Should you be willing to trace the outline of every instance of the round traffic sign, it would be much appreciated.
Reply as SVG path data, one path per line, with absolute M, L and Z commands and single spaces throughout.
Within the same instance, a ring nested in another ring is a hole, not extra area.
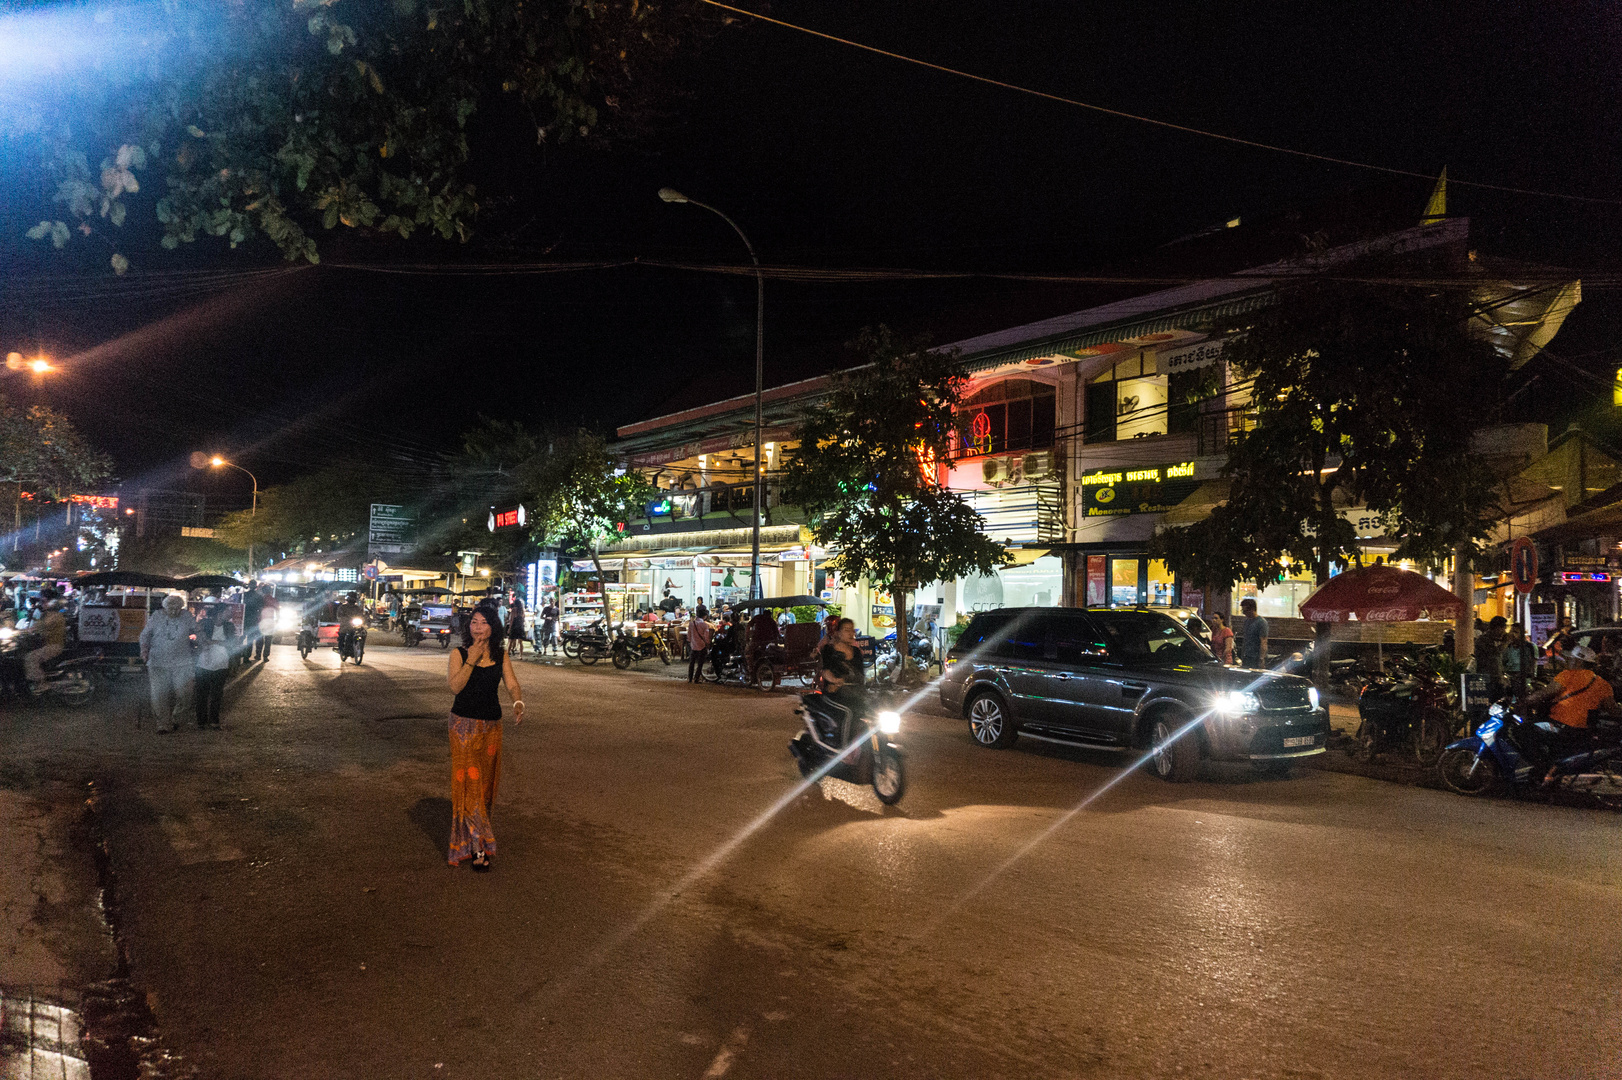
M 1511 574 L 1517 593 L 1528 594 L 1532 592 L 1538 580 L 1538 559 L 1536 546 L 1528 536 L 1515 539 L 1511 549 Z

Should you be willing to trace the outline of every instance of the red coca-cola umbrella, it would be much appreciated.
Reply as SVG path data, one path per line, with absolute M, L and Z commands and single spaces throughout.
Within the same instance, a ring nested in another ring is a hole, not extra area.
M 1355 617 L 1358 621 L 1381 622 L 1413 621 L 1427 614 L 1432 618 L 1454 618 L 1463 613 L 1463 602 L 1455 595 L 1420 574 L 1385 565 L 1376 565 L 1344 571 L 1315 591 L 1300 607 L 1300 617 L 1313 622 L 1343 622 Z

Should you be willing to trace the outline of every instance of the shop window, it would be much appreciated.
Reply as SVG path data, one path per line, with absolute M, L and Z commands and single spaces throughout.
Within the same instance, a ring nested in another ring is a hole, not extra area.
M 1122 361 L 1094 377 L 1086 386 L 1084 442 L 1102 442 L 1196 431 L 1200 422 L 1201 404 L 1220 394 L 1220 367 L 1213 366 L 1168 375 L 1158 372 L 1156 353 L 1145 352 L 1129 360 Z
M 1050 384 L 1028 379 L 1007 379 L 987 387 L 968 397 L 957 411 L 957 441 L 964 455 L 973 456 L 995 454 L 1011 451 L 1049 448 L 1053 445 L 1056 422 L 1056 388 Z
M 1165 562 L 1160 560 L 1149 560 L 1147 566 L 1148 580 L 1147 585 L 1148 603 L 1153 606 L 1171 606 L 1176 600 L 1176 586 L 1175 577 L 1169 570 Z
M 1111 558 L 1110 573 L 1110 606 L 1133 606 L 1139 602 L 1139 558 Z

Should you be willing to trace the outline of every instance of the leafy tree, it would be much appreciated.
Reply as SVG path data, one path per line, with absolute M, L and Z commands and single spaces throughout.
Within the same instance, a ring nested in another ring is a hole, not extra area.
M 601 140 L 608 129 L 635 130 L 667 90 L 660 77 L 667 61 L 701 30 L 702 8 L 673 0 L 461 0 L 447 5 L 420 0 L 279 0 L 273 3 L 135 5 L 92 20 L 68 10 L 10 17 L 59 20 L 41 31 L 53 37 L 120 32 L 129 55 L 108 55 L 71 87 L 59 79 L 50 94 L 29 95 L 22 106 L 0 98 L 0 135 L 21 134 L 27 141 L 26 167 L 57 204 L 27 235 L 62 248 L 80 235 L 109 243 L 113 268 L 122 274 L 130 263 L 112 238 L 133 210 L 155 218 L 167 249 L 213 235 L 232 247 L 264 236 L 289 259 L 319 260 L 314 231 L 347 228 L 405 238 L 422 229 L 448 239 L 467 240 L 481 201 L 470 179 L 469 118 L 500 96 L 526 111 L 540 143 Z
M 0 394 L 0 482 L 9 486 L 13 503 L 12 546 L 18 546 L 22 525 L 23 491 L 59 499 L 68 494 L 91 492 L 108 479 L 111 471 L 110 459 L 94 449 L 65 416 L 45 406 L 17 407 Z
M 1461 291 L 1311 281 L 1290 289 L 1226 346 L 1229 367 L 1239 379 L 1253 379 L 1254 427 L 1237 436 L 1222 471 L 1232 484 L 1228 501 L 1200 523 L 1161 532 L 1151 551 L 1188 579 L 1221 586 L 1247 579 L 1263 586 L 1281 579 L 1286 559 L 1310 567 L 1317 582 L 1327 581 L 1334 563 L 1349 564 L 1358 557 L 1354 528 L 1340 515 L 1343 508 L 1362 505 L 1385 519 L 1388 534 L 1400 538 L 1402 556 L 1424 561 L 1441 559 L 1462 545 L 1469 549 L 1486 536 L 1497 497 L 1495 476 L 1469 449 L 1470 434 L 1494 418 L 1507 361 L 1471 326 L 1477 310 Z
M 216 537 L 233 548 L 246 549 L 251 539 L 258 550 L 300 552 L 358 541 L 364 546 L 372 502 L 403 502 L 411 488 L 407 479 L 385 468 L 354 464 L 330 467 L 259 491 L 257 512 L 245 510 L 228 513 L 216 527 Z
M 920 583 L 994 571 L 1006 555 L 1004 547 L 984 535 L 980 514 L 940 482 L 937 468 L 953 451 L 954 410 L 961 404 L 963 377 L 956 356 L 928 349 L 923 341 L 905 341 L 883 326 L 863 331 L 852 344 L 869 362 L 839 377 L 826 404 L 804 416 L 798 452 L 784 465 L 783 499 L 806 510 L 816 542 L 839 550 L 838 564 L 843 573 L 890 587 L 897 615 L 897 646 L 906 672 L 908 598 Z
M 91 490 L 108 479 L 111 469 L 110 459 L 94 449 L 65 416 L 45 406 L 16 407 L 0 394 L 0 482 L 33 486 L 58 498 L 65 494 Z
M 124 539 L 118 548 L 118 565 L 123 569 L 180 577 L 206 573 L 232 574 L 245 568 L 246 561 L 244 552 L 215 539 L 182 536 L 164 533 L 140 538 L 131 536 Z
M 642 513 L 655 489 L 636 472 L 620 467 L 601 437 L 583 430 L 534 440 L 532 454 L 514 470 L 530 514 L 530 530 L 537 541 L 588 552 L 601 582 L 603 576 L 600 558 L 601 545 L 621 539 L 623 525 Z M 602 590 L 605 626 L 611 621 L 607 589 Z

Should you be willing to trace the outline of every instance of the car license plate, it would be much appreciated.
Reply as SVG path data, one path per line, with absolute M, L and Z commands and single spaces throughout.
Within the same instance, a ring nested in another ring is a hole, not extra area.
M 1315 736 L 1302 736 L 1298 737 L 1287 737 L 1282 740 L 1283 747 L 1287 749 L 1292 748 L 1310 747 L 1314 745 L 1315 741 Z

